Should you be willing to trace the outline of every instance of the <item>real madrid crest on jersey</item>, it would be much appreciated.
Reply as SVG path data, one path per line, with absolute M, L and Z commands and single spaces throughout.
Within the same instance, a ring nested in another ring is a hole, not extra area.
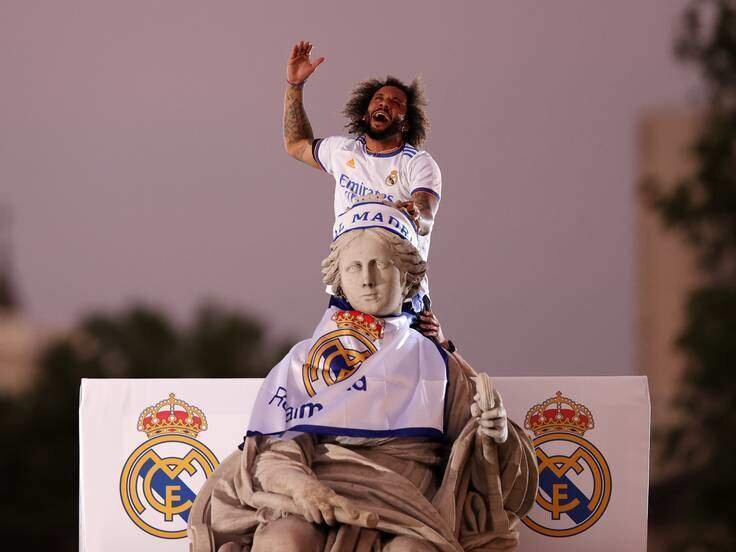
M 558 391 L 554 397 L 532 407 L 526 415 L 524 427 L 535 434 L 533 441 L 539 468 L 539 489 L 534 508 L 523 520 L 524 524 L 537 533 L 552 537 L 567 537 L 581 533 L 595 524 L 605 512 L 611 498 L 612 484 L 611 472 L 604 456 L 591 442 L 582 437 L 586 432 L 594 428 L 593 416 L 588 408 L 571 400 Z
M 189 512 L 198 491 L 218 465 L 217 457 L 204 445 L 196 439 L 198 433 L 207 429 L 207 423 L 204 413 L 198 408 L 176 398 L 174 393 L 170 393 L 169 397 L 144 410 L 138 420 L 137 429 L 146 434 L 147 440 L 134 450 L 124 465 L 120 478 L 120 496 L 126 512 L 135 525 L 150 535 L 166 539 L 185 538 Z
M 308 395 L 312 397 L 324 386 L 330 386 L 349 378 L 357 372 L 364 361 L 376 352 L 375 341 L 383 336 L 384 321 L 357 311 L 337 311 L 331 318 L 336 324 L 338 329 L 329 332 L 317 339 L 309 351 L 302 369 L 303 382 Z
M 388 186 L 392 186 L 396 184 L 398 180 L 398 171 L 396 170 L 392 170 L 385 180 L 386 185 Z

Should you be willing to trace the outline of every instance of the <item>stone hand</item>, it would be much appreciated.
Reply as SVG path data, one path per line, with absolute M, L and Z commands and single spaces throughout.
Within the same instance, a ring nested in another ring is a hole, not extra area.
M 308 522 L 318 524 L 325 523 L 331 526 L 336 524 L 334 508 L 339 508 L 351 518 L 358 518 L 358 513 L 349 500 L 339 495 L 329 488 L 318 481 L 310 481 L 297 493 L 293 494 L 293 501 L 303 516 Z
M 293 84 L 300 84 L 306 81 L 307 79 L 325 59 L 324 57 L 319 57 L 312 63 L 310 60 L 310 56 L 313 45 L 309 42 L 301 41 L 293 46 L 290 57 L 287 63 L 287 81 Z
M 502 402 L 500 394 L 495 389 L 493 390 L 494 402 L 492 407 L 486 410 L 481 407 L 479 394 L 474 395 L 474 401 L 470 408 L 471 414 L 478 422 L 479 427 L 478 430 L 481 434 L 492 439 L 499 444 L 504 443 L 508 437 L 508 427 L 507 414 Z

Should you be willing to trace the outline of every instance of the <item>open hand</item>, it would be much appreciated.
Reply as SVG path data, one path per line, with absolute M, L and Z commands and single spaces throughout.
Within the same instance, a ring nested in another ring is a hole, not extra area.
M 334 511 L 335 507 L 339 508 L 352 518 L 358 518 L 358 513 L 348 499 L 337 494 L 331 489 L 318 481 L 312 481 L 307 485 L 298 493 L 293 496 L 293 500 L 295 504 L 300 510 L 302 515 L 308 522 L 318 524 L 325 523 L 331 526 L 335 525 L 336 521 Z
M 478 431 L 483 435 L 491 438 L 498 444 L 504 443 L 508 437 L 508 427 L 507 414 L 502 402 L 501 396 L 496 389 L 493 390 L 494 402 L 494 406 L 487 410 L 483 411 L 480 402 L 480 394 L 474 395 L 474 401 L 470 408 L 471 414 L 478 422 Z
M 310 56 L 313 45 L 309 42 L 301 41 L 293 46 L 290 57 L 287 63 L 287 81 L 293 84 L 300 84 L 306 81 L 307 79 L 325 59 L 324 57 L 318 57 L 313 64 L 310 60 Z

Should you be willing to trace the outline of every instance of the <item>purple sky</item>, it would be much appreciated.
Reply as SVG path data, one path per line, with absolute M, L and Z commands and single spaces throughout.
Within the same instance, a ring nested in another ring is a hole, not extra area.
M 29 315 L 40 323 L 69 324 L 91 308 L 118 308 L 135 299 L 147 300 L 184 319 L 203 298 L 213 298 L 264 317 L 275 336 L 307 337 L 319 319 L 326 300 L 318 266 L 327 251 L 332 221 L 332 178 L 291 160 L 281 148 L 281 118 L 285 65 L 292 43 L 303 38 L 315 43 L 315 54 L 328 57 L 306 87 L 306 107 L 318 137 L 342 132 L 340 111 L 354 82 L 388 73 L 407 79 L 423 74 L 428 92 L 432 130 L 426 148 L 443 168 L 444 194 L 431 246 L 430 281 L 435 308 L 447 333 L 476 368 L 503 375 L 629 374 L 633 372 L 635 144 L 636 120 L 645 107 L 686 104 L 697 84 L 696 76 L 671 58 L 674 25 L 684 0 L 460 2 L 315 2 L 87 1 L 43 2 L 13 0 L 0 4 L 0 130 L 0 200 L 13 208 L 15 271 Z

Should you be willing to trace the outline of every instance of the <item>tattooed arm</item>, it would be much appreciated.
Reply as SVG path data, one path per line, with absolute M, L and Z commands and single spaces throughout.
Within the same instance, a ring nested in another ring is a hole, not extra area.
M 287 88 L 285 93 L 283 129 L 284 133 L 284 145 L 286 150 L 292 157 L 318 169 L 321 167 L 314 158 L 312 151 L 312 144 L 314 137 L 312 129 L 303 105 L 303 86 L 305 81 L 324 60 L 324 58 L 317 58 L 313 64 L 309 58 L 312 47 L 311 43 L 301 41 L 293 47 L 287 66 Z
M 312 129 L 302 103 L 302 88 L 288 85 L 285 93 L 284 116 L 283 126 L 284 132 L 284 146 L 289 155 L 296 159 L 316 168 L 320 168 L 312 153 L 312 144 L 314 137 Z

